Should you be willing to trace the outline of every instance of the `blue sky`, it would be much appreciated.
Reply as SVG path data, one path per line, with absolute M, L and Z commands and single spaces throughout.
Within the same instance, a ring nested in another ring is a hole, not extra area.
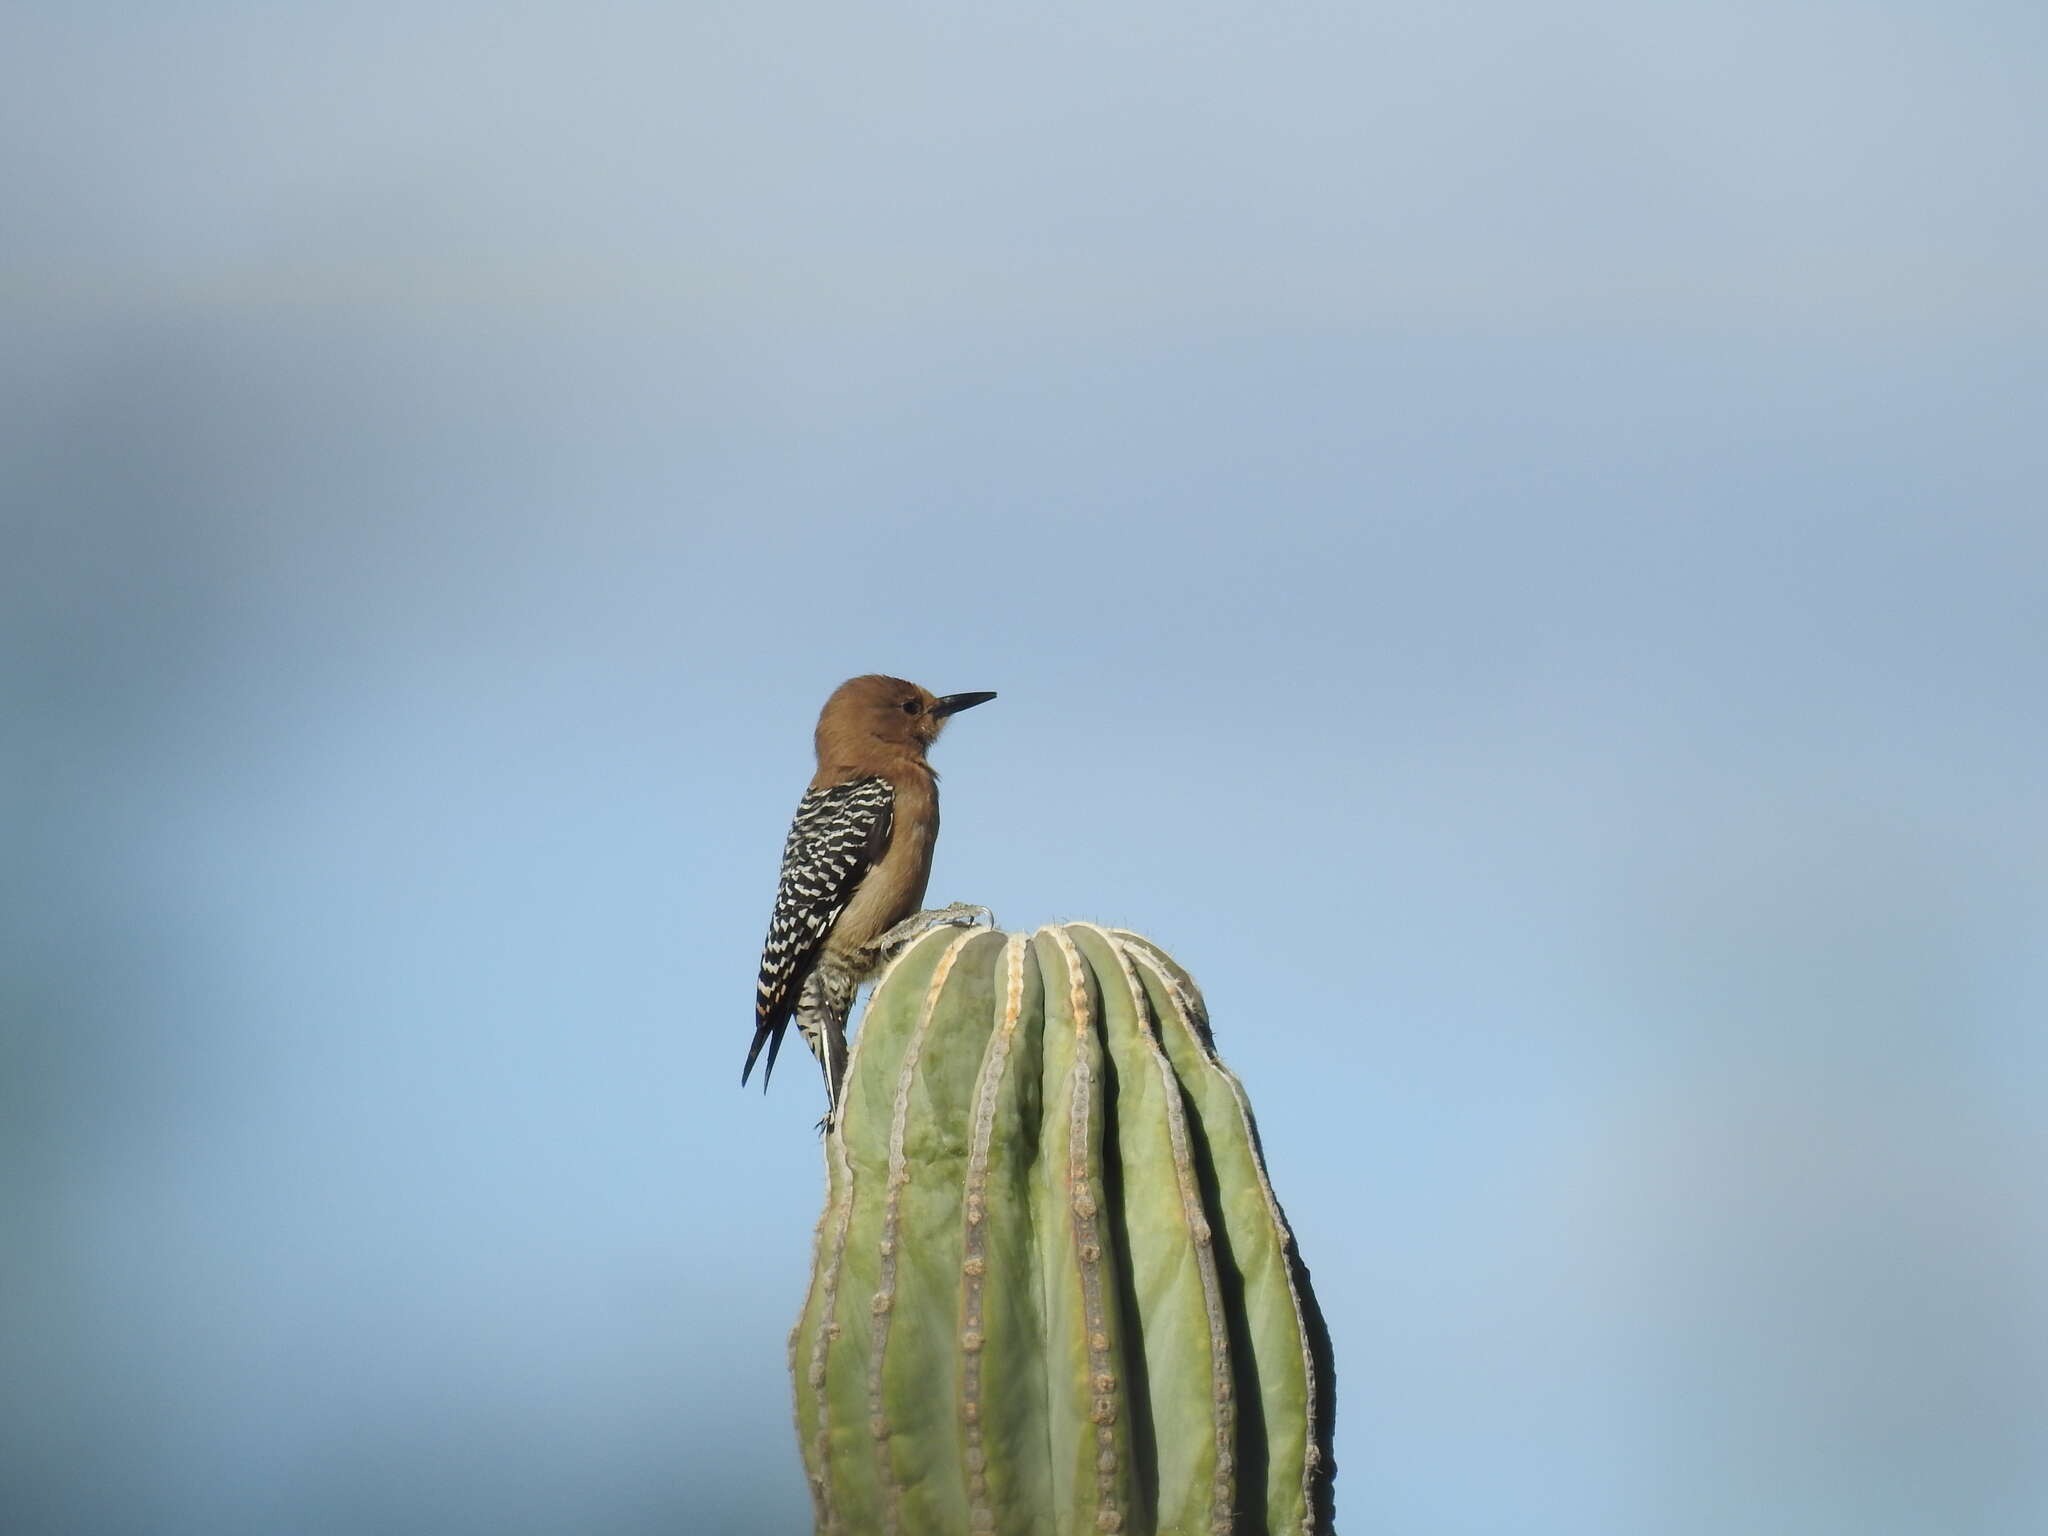
M 1252 1102 L 1339 1350 L 1339 1523 L 1406 1536 L 2001 1535 L 2048 1522 L 2047 1155 L 2048 633 L 2048 212 L 2038 8 L 1927 3 L 1505 6 L 1438 6 L 20 6 L 6 22 L 0 460 L 8 852 L 0 1122 L 10 1273 L 0 1493 L 24 1533 L 769 1533 L 805 1522 L 782 1360 L 822 1186 L 808 1073 L 740 1092 L 753 966 L 818 703 L 853 671 L 1002 693 L 940 743 L 947 820 L 932 895 L 988 903 L 1010 927 L 1078 916 L 1140 928 L 1194 971 Z

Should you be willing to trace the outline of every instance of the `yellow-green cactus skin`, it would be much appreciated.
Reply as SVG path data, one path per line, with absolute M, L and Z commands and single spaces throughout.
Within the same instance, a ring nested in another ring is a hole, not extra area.
M 1181 967 L 1136 933 L 1070 923 L 1023 934 L 941 928 L 912 942 L 880 980 L 857 1033 L 840 1110 L 825 1143 L 829 1181 L 808 1296 L 790 1344 L 798 1430 L 820 1536 L 1330 1536 L 1333 1384 L 1327 1333 L 1266 1174 L 1244 1089 L 1216 1057 L 1201 997 Z

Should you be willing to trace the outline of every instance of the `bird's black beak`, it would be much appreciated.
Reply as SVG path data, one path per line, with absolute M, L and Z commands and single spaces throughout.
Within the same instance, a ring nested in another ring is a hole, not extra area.
M 990 691 L 959 693 L 940 697 L 935 700 L 928 712 L 932 716 L 942 718 L 997 698 L 997 693 Z

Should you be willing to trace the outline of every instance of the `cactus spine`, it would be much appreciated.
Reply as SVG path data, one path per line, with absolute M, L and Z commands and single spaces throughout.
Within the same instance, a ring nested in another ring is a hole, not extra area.
M 1263 1165 L 1243 1088 L 1215 1057 L 1200 996 L 1179 966 L 1137 934 L 1072 923 L 1028 935 L 942 929 L 913 943 L 878 984 L 855 1041 L 839 1117 L 826 1142 L 828 1181 L 809 1293 L 790 1345 L 799 1435 L 819 1536 L 1083 1536 L 1324 1536 L 1330 1529 L 1332 1379 L 1326 1333 Z

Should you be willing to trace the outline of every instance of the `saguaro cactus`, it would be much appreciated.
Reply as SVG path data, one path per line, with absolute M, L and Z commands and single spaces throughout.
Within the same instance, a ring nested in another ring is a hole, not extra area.
M 790 1345 L 798 1428 L 819 1536 L 1093 1536 L 1322 1536 L 1330 1530 L 1332 1380 L 1327 1335 L 1264 1169 L 1243 1088 L 1215 1057 L 1202 1000 L 1184 971 L 1136 934 L 1072 923 L 1028 935 L 942 929 L 912 944 L 879 983 L 856 1038 L 839 1115 L 826 1141 L 828 1184 L 809 1293 Z

